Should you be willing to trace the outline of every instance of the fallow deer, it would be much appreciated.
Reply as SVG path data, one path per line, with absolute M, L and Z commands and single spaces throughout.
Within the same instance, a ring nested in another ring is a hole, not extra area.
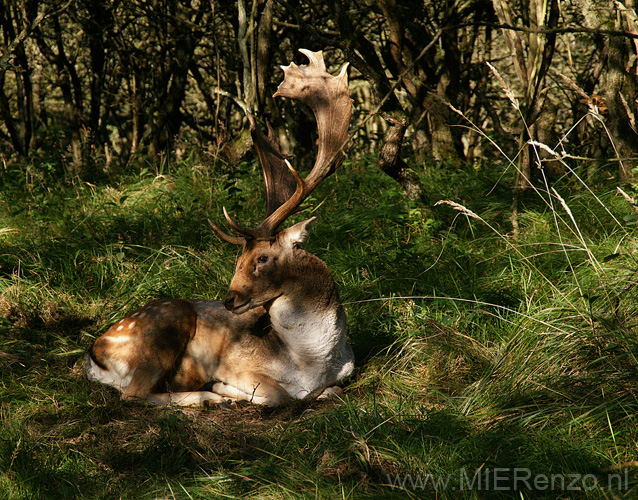
M 95 341 L 85 357 L 88 378 L 119 389 L 124 399 L 143 399 L 153 404 L 202 405 L 244 400 L 267 405 L 277 405 L 289 399 L 326 396 L 341 392 L 337 385 L 352 373 L 354 363 L 353 354 L 346 338 L 346 319 L 335 282 L 324 262 L 299 247 L 307 238 L 316 216 L 280 231 L 276 230 L 289 216 L 298 211 L 301 204 L 322 180 L 333 172 L 343 161 L 342 149 L 347 139 L 352 103 L 348 91 L 346 64 L 336 78 L 327 73 L 322 53 L 301 49 L 311 62 L 307 65 L 282 66 L 284 78 L 275 95 L 300 100 L 314 111 L 318 129 L 318 152 L 314 166 L 305 179 L 301 178 L 279 151 L 271 128 L 268 136 L 262 133 L 249 115 L 253 140 L 264 175 L 267 207 L 266 216 L 256 228 L 246 228 L 235 223 L 224 209 L 224 214 L 234 234 L 227 234 L 208 221 L 223 241 L 243 246 L 225 301 L 172 299 L 156 301 L 130 314 L 113 325 Z

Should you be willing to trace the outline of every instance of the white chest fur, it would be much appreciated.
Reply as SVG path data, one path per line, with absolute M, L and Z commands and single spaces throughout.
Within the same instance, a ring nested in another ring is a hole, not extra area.
M 353 355 L 346 339 L 346 321 L 342 306 L 338 304 L 327 308 L 313 307 L 313 304 L 302 304 L 287 297 L 283 296 L 274 301 L 269 311 L 272 325 L 288 349 L 293 366 L 289 366 L 281 382 L 293 397 L 302 397 L 318 388 L 333 385 L 349 375 L 353 368 Z

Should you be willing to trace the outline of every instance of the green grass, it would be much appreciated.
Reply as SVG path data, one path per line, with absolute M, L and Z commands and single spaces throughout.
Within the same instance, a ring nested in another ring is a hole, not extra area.
M 638 488 L 638 310 L 636 227 L 631 225 L 633 210 L 608 181 L 597 182 L 593 193 L 569 178 L 555 184 L 556 195 L 546 193 L 530 198 L 520 212 L 518 236 L 510 236 L 508 180 L 495 170 L 432 170 L 423 179 L 430 205 L 406 202 L 399 188 L 377 171 L 371 160 L 347 164 L 312 196 L 322 215 L 307 248 L 325 260 L 337 280 L 348 313 L 350 337 L 357 360 L 357 371 L 347 386 L 344 400 L 316 403 L 298 402 L 276 410 L 241 404 L 230 410 L 159 408 L 119 401 L 117 393 L 84 379 L 83 354 L 95 337 L 120 316 L 154 299 L 168 297 L 223 298 L 238 250 L 215 239 L 205 219 L 220 220 L 222 204 L 246 225 L 258 221 L 262 208 L 257 166 L 243 163 L 233 176 L 222 167 L 183 162 L 160 174 L 144 171 L 94 183 L 65 183 L 54 177 L 3 173 L 0 211 L 0 499 L 47 498 L 480 498 L 630 498 Z M 433 205 L 443 198 L 459 205 Z

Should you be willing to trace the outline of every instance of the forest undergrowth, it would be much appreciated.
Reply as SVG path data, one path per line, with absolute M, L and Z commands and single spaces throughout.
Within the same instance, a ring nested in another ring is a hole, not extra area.
M 357 361 L 356 372 L 346 385 L 343 399 L 319 403 L 297 402 L 275 409 L 239 404 L 229 409 L 159 408 L 122 401 L 114 391 L 85 380 L 82 356 L 95 337 L 120 317 L 156 298 L 224 298 L 238 250 L 216 239 L 205 219 L 221 220 L 223 204 L 246 225 L 258 221 L 264 208 L 257 164 L 244 162 L 233 172 L 221 163 L 183 160 L 160 171 L 148 168 L 91 183 L 74 181 L 42 169 L 2 175 L 0 213 L 0 499 L 79 498 L 630 498 L 638 489 L 638 437 L 638 280 L 635 187 L 622 186 L 625 197 L 603 167 L 583 181 L 579 171 L 543 184 L 518 207 L 516 233 L 511 225 L 511 172 L 488 168 L 428 169 L 420 177 L 428 203 L 407 201 L 400 188 L 376 169 L 373 158 L 349 162 L 314 192 L 311 202 L 321 214 L 306 248 L 326 261 L 336 280 L 348 315 L 349 335 Z

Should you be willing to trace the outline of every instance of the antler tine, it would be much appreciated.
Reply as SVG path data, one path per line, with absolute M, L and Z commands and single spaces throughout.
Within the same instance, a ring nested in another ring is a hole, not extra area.
M 226 219 L 231 228 L 236 234 L 241 235 L 245 235 L 251 230 L 249 229 L 239 225 L 232 220 L 225 207 L 221 207 L 223 208 L 223 212 Z
M 216 225 L 209 219 L 208 220 L 209 224 L 215 232 L 222 240 L 232 244 L 239 245 L 243 245 L 247 239 L 240 237 L 231 236 L 225 233 Z
M 322 71 L 326 71 L 325 63 L 323 57 L 322 51 L 315 52 L 309 51 L 311 50 L 301 48 L 297 50 L 306 56 L 310 61 L 312 66 L 314 66 L 317 70 Z M 284 67 L 281 68 L 285 71 Z M 291 63 L 292 66 L 295 63 Z

